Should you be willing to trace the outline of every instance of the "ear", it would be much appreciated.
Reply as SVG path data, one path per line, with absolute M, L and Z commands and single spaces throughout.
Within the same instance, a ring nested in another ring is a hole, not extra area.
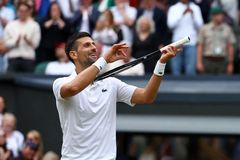
M 70 51 L 69 56 L 70 54 L 70 56 L 73 61 L 77 59 L 78 55 L 77 57 L 77 52 L 75 51 Z

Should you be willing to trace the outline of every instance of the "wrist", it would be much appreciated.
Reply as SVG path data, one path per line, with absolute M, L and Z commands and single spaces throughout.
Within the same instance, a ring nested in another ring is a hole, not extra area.
M 159 60 L 156 64 L 154 71 L 154 74 L 158 76 L 163 76 L 164 75 L 166 63 L 163 63 L 160 61 Z
M 100 57 L 97 61 L 92 64 L 97 67 L 100 72 L 103 70 L 104 70 L 104 69 L 107 65 L 107 61 L 104 59 L 106 58 Z

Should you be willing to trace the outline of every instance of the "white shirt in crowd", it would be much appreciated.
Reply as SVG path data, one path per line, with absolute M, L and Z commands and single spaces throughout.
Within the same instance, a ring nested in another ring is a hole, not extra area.
M 69 75 L 74 71 L 75 67 L 73 63 L 69 61 L 69 62 L 66 63 L 57 61 L 52 61 L 54 62 L 49 62 L 46 67 L 45 74 L 50 75 Z
M 13 154 L 14 157 L 17 157 L 23 146 L 24 141 L 24 137 L 22 133 L 16 130 L 14 131 L 13 132 L 10 137 L 7 137 L 6 141 L 7 145 L 7 149 L 11 150 Z
M 41 35 L 40 31 L 40 27 L 38 23 L 36 22 L 31 18 L 30 18 L 25 22 L 24 23 L 18 20 L 16 20 L 9 22 L 5 28 L 4 33 L 4 37 L 5 43 L 8 48 L 12 48 L 7 52 L 7 56 L 10 58 L 18 58 L 20 57 L 26 59 L 34 60 L 35 58 L 35 50 L 38 46 L 40 41 Z M 32 42 L 33 46 L 28 45 L 24 39 L 23 36 L 26 35 L 27 39 L 28 39 Z M 19 35 L 21 35 L 21 39 L 18 46 L 15 46 Z
M 13 10 L 4 6 L 3 6 L 1 7 L 0 8 L 0 18 L 2 18 L 8 21 L 8 22 L 14 20 L 15 16 L 15 14 Z M 3 36 L 3 32 L 4 28 L 0 20 L 0 40 Z
M 131 98 L 136 87 L 127 84 L 115 78 L 107 78 L 103 80 L 95 82 L 87 87 L 79 93 L 74 96 L 64 99 L 60 95 L 60 89 L 62 85 L 74 79 L 77 75 L 75 71 L 68 77 L 60 78 L 54 81 L 53 86 L 53 91 L 56 99 L 56 103 L 62 130 L 63 131 L 63 135 L 62 156 L 61 160 L 71 160 L 75 159 L 80 160 L 112 160 L 116 158 L 116 102 L 123 102 L 128 104 L 132 106 L 131 102 Z
M 125 76 L 140 76 L 144 75 L 145 71 L 144 73 L 144 67 L 143 63 L 141 63 L 137 65 L 126 70 L 119 73 L 118 74 L 118 75 Z M 110 70 L 120 66 L 126 64 L 123 60 L 119 60 L 112 63 L 109 63 L 107 66 L 107 70 Z M 130 61 L 130 62 L 136 60 L 135 58 L 131 58 Z
M 186 36 L 189 36 L 191 39 L 190 45 L 195 45 L 197 42 L 198 31 L 201 26 L 202 28 L 203 22 L 201 11 L 199 7 L 195 4 L 193 2 L 189 2 L 189 4 L 185 4 L 181 2 L 179 2 L 169 8 L 168 15 L 167 23 L 169 28 L 172 29 L 173 33 L 173 36 L 172 41 L 174 42 Z M 189 5 L 189 6 L 193 11 L 193 15 L 190 13 L 189 12 L 184 15 L 183 14 L 188 5 Z
M 79 10 L 79 4 L 81 0 L 57 0 L 58 3 L 60 7 L 64 17 L 68 19 L 73 17 L 74 10 L 75 11 Z M 71 12 L 70 2 L 72 5 L 72 10 Z
M 123 24 L 121 23 L 124 23 L 124 18 L 119 10 L 117 6 L 113 6 L 111 9 L 112 13 L 113 13 L 114 21 L 116 24 L 121 24 L 123 25 L 120 25 L 120 27 L 122 30 L 124 41 L 126 41 L 130 44 L 132 44 L 133 40 L 133 36 L 132 31 L 129 27 Z M 135 21 L 137 16 L 137 12 L 136 8 L 132 7 L 127 4 L 124 4 L 125 10 L 126 11 L 124 11 L 127 16 L 128 14 L 128 18 Z

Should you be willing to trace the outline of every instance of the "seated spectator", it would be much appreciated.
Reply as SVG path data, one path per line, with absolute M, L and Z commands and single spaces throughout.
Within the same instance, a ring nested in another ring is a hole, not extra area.
M 21 150 L 17 158 L 13 159 L 16 160 L 34 160 L 34 157 L 37 152 L 38 148 L 38 145 L 31 141 L 25 141 L 25 142 L 22 149 Z
M 111 11 L 109 10 L 104 11 L 98 20 L 95 28 L 92 35 L 93 39 L 96 41 L 98 49 L 100 52 L 100 54 L 103 54 L 107 52 L 113 44 L 117 43 L 123 40 L 123 38 L 122 33 L 120 28 L 116 26 L 113 20 L 113 15 Z
M 95 6 L 92 5 L 92 0 L 81 0 L 81 2 L 79 6 L 79 10 L 74 12 L 74 16 L 73 17 L 70 21 L 73 27 L 75 32 L 79 32 L 83 31 L 92 34 L 93 31 L 95 27 L 97 21 L 100 15 L 100 13 Z
M 7 149 L 6 138 L 6 136 L 3 130 L 0 129 L 0 160 L 12 160 L 13 156 L 12 158 L 12 153 L 11 151 Z
M 7 150 L 8 148 L 11 152 L 12 151 L 14 157 L 17 157 L 19 152 L 21 149 L 24 141 L 24 137 L 22 133 L 21 132 L 16 130 L 16 122 L 17 124 L 16 117 L 11 113 L 5 113 L 3 117 L 3 124 L 2 126 L 4 133 L 5 131 L 7 143 Z
M 159 44 L 156 37 L 154 24 L 153 20 L 145 16 L 141 16 L 137 21 L 136 26 L 136 31 L 134 35 L 133 43 L 132 48 L 132 55 L 134 58 L 138 58 L 146 55 L 159 49 Z M 152 73 L 158 58 L 154 58 L 156 59 L 151 59 L 147 61 L 143 62 L 145 71 L 145 73 Z
M 167 26 L 167 20 L 166 13 L 162 10 L 156 6 L 156 0 L 142 0 L 141 2 L 141 6 L 138 10 L 137 15 L 138 18 L 142 16 L 146 16 L 154 21 L 155 29 L 155 34 L 157 34 L 157 36 L 156 36 L 158 39 L 159 45 L 165 45 L 169 44 L 170 40 L 169 30 Z
M 222 74 L 226 73 L 228 74 L 232 74 L 234 69 L 234 63 L 233 65 L 234 57 L 234 50 L 233 45 L 236 41 L 232 30 L 227 24 L 223 23 L 223 10 L 219 7 L 213 7 L 210 12 L 211 14 L 211 18 L 212 18 L 211 22 L 205 25 L 204 26 L 200 31 L 198 41 L 198 45 L 197 66 L 197 70 L 201 73 Z
M 57 59 L 57 58 L 54 53 L 56 44 L 60 42 L 65 42 L 68 38 L 71 32 L 71 28 L 69 24 L 64 18 L 62 14 L 58 3 L 56 2 L 52 2 L 49 8 L 47 17 L 41 22 L 41 35 L 42 37 L 38 51 L 37 60 L 37 62 L 48 61 L 53 61 Z
M 75 68 L 74 64 L 70 61 L 65 52 L 65 45 L 64 43 L 60 43 L 56 46 L 55 53 L 58 60 L 57 61 L 49 62 L 46 67 L 45 74 L 52 75 L 68 75 L 72 73 L 72 72 Z
M 44 156 L 42 160 L 60 160 L 59 156 L 54 152 L 52 151 L 48 151 Z
M 8 71 L 11 72 L 31 72 L 34 70 L 35 64 L 35 50 L 38 46 L 40 39 L 40 28 L 37 22 L 34 21 L 31 17 L 31 6 L 24 2 L 20 2 L 17 7 L 18 15 L 18 19 L 8 23 L 4 31 L 4 40 L 7 48 L 9 49 L 6 54 L 8 58 L 9 63 L 8 66 Z
M 32 130 L 28 132 L 26 136 L 26 141 L 30 141 L 37 145 L 38 147 L 34 156 L 33 160 L 41 160 L 43 156 L 43 143 L 41 135 L 37 130 Z

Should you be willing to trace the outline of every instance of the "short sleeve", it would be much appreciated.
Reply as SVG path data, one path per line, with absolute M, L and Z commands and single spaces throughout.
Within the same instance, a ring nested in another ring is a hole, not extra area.
M 53 92 L 56 99 L 57 100 L 65 100 L 62 96 L 61 98 L 60 91 L 60 90 L 62 86 L 64 83 L 65 82 L 66 82 L 64 78 L 59 78 L 55 80 L 53 84 Z
M 117 79 L 116 78 L 116 82 L 115 82 L 117 86 L 117 102 L 122 102 L 127 104 L 131 106 L 133 106 L 136 104 L 132 104 L 131 101 L 132 96 L 134 92 L 137 87 L 135 86 L 129 85 Z
M 236 43 L 236 39 L 234 34 L 231 28 L 229 26 L 228 29 L 229 34 L 227 34 L 228 36 L 228 42 L 231 44 L 235 44 Z

